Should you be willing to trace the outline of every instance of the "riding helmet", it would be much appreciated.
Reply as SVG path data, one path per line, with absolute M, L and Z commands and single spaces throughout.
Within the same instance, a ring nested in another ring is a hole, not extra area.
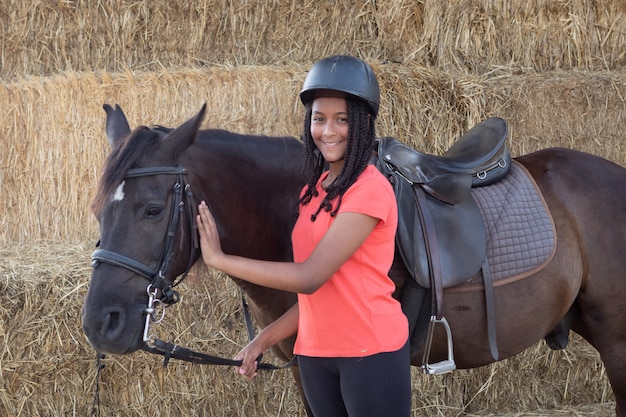
M 346 93 L 360 100 L 366 104 L 374 116 L 378 114 L 380 99 L 380 90 L 376 76 L 370 66 L 362 60 L 351 56 L 341 55 L 335 55 L 323 59 L 315 63 L 307 75 L 300 96 L 301 100 L 305 105 L 314 99 L 316 90 L 333 90 Z

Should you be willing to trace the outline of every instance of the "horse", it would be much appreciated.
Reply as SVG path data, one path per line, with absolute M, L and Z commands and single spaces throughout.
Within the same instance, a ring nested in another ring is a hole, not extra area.
M 303 171 L 304 149 L 299 138 L 240 134 L 218 129 L 200 129 L 205 107 L 177 128 L 140 126 L 132 131 L 121 108 L 105 105 L 107 134 L 112 150 L 107 159 L 91 206 L 100 226 L 99 247 L 82 312 L 82 326 L 89 343 L 101 354 L 127 354 L 146 347 L 145 332 L 155 302 L 175 302 L 178 294 L 172 289 L 199 258 L 195 217 L 198 201 L 205 200 L 215 216 L 224 251 L 246 257 L 278 261 L 292 261 L 290 234 L 295 219 L 298 196 L 305 182 Z M 571 149 L 550 148 L 514 158 L 533 176 L 549 208 L 556 230 L 556 250 L 547 265 L 527 278 L 494 288 L 496 299 L 496 325 L 499 360 L 517 355 L 557 329 L 577 332 L 599 352 L 615 397 L 617 417 L 626 417 L 626 285 L 626 258 L 622 254 L 626 238 L 626 168 L 607 160 Z M 486 331 L 478 324 L 485 322 L 484 292 L 446 291 L 444 313 L 454 336 L 454 355 L 458 369 L 479 367 L 494 362 Z M 247 296 L 254 317 L 262 328 L 283 314 L 296 300 L 296 295 L 255 285 L 231 277 Z M 448 348 L 445 334 L 435 332 L 430 353 L 432 360 L 445 360 Z M 278 358 L 287 361 L 292 357 L 293 337 L 273 347 Z M 293 366 L 294 377 L 300 388 L 298 368 Z M 418 354 L 411 364 L 423 365 Z M 400 281 L 410 276 L 405 266 L 404 273 Z

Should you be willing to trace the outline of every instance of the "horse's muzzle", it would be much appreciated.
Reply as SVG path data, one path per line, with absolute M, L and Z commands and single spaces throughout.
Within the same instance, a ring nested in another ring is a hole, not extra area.
M 124 307 L 120 306 L 109 306 L 99 309 L 87 308 L 86 305 L 83 311 L 82 326 L 86 337 L 91 346 L 99 353 L 108 354 L 124 354 L 133 352 L 139 349 L 142 343 L 141 334 L 141 319 L 134 322 L 128 322 L 129 315 Z M 141 317 L 141 310 L 138 308 L 136 313 L 137 317 Z

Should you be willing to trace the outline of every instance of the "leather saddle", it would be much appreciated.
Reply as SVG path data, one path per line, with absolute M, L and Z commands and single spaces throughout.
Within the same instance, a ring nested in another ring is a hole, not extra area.
M 495 312 L 492 281 L 487 258 L 487 234 L 481 210 L 472 195 L 471 188 L 493 184 L 506 176 L 510 169 L 511 155 L 506 145 L 507 125 L 502 118 L 489 118 L 469 130 L 446 152 L 440 156 L 421 153 L 390 137 L 379 138 L 376 165 L 392 184 L 398 204 L 398 229 L 396 235 L 397 251 L 416 284 L 405 285 L 401 299 L 402 307 L 409 320 L 412 357 L 425 342 L 423 366 L 426 373 L 444 373 L 456 368 L 453 357 L 451 332 L 443 313 L 443 289 L 461 284 L 481 271 L 484 278 L 489 342 L 492 355 L 497 361 L 498 353 L 495 331 Z M 438 323 L 444 324 L 448 340 L 448 360 L 433 364 L 428 363 L 434 327 Z M 425 329 L 422 312 L 430 305 L 430 325 Z M 432 294 L 430 303 L 423 301 L 426 293 Z
M 433 272 L 440 276 L 442 288 L 446 288 L 463 283 L 477 273 L 482 266 L 486 253 L 487 236 L 483 219 L 479 208 L 471 194 L 471 188 L 489 185 L 503 178 L 510 169 L 511 155 L 506 145 L 507 125 L 502 118 L 490 118 L 476 125 L 466 133 L 446 152 L 440 156 L 421 153 L 390 137 L 379 138 L 377 167 L 392 183 L 398 204 L 399 215 L 396 241 L 401 257 L 415 281 L 422 287 L 432 288 Z

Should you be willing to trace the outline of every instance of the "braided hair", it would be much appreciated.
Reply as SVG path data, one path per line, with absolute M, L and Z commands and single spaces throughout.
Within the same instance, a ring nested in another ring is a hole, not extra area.
M 311 221 L 315 221 L 319 213 L 323 210 L 327 212 L 333 217 L 338 213 L 344 194 L 364 170 L 368 164 L 374 147 L 375 133 L 375 115 L 371 114 L 368 106 L 360 100 L 355 99 L 350 96 L 345 97 L 348 113 L 348 138 L 343 167 L 339 175 L 327 189 L 327 194 L 316 211 L 311 217 Z M 314 142 L 311 134 L 312 102 L 308 102 L 306 106 L 306 113 L 304 123 L 305 161 L 305 167 L 309 180 L 305 191 L 299 201 L 299 205 L 307 205 L 318 193 L 316 186 L 319 179 L 326 168 L 326 162 Z

